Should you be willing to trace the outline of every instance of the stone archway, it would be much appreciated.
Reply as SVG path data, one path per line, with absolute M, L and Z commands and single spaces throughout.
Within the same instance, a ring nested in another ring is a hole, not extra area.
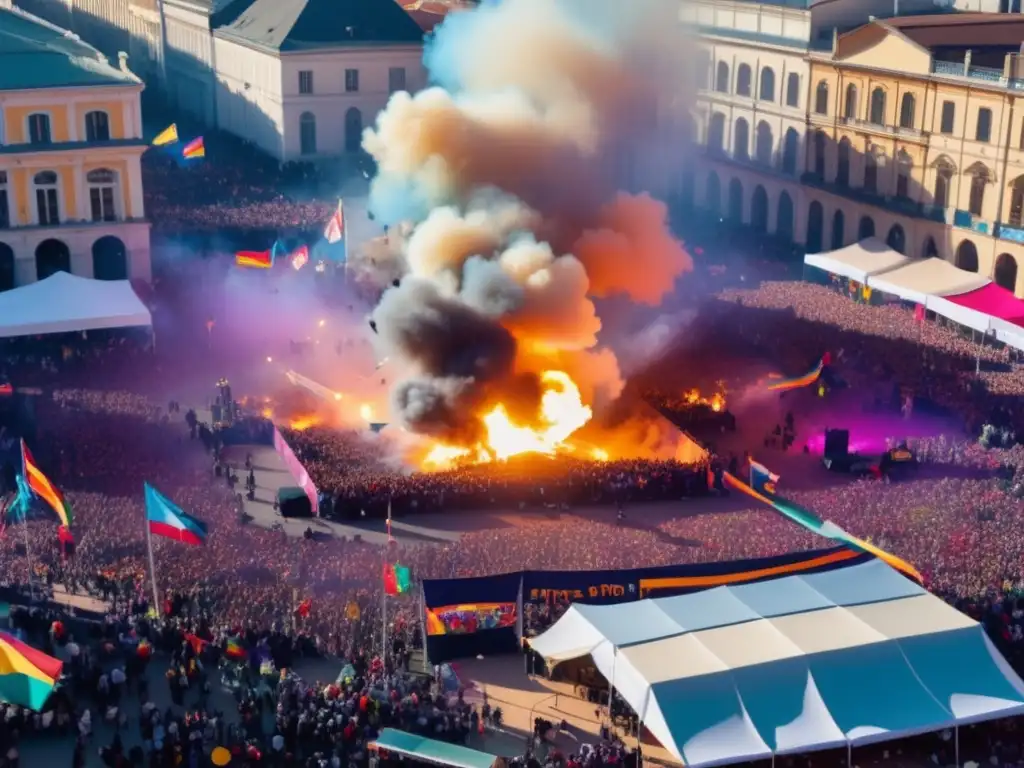
M 743 222 L 743 189 L 742 184 L 738 179 L 734 178 L 730 182 L 728 190 L 728 218 L 730 222 L 741 226 Z
M 874 237 L 876 232 L 875 228 L 875 224 L 873 220 L 870 216 L 863 216 L 859 222 L 858 231 L 858 242 L 867 238 Z
M 42 280 L 60 271 L 71 273 L 71 264 L 69 247 L 62 241 L 53 238 L 42 241 L 37 247 L 35 253 L 37 279 Z
M 1012 292 L 1016 292 L 1018 273 L 1018 264 L 1016 259 L 1012 254 L 1004 253 L 998 256 L 995 263 L 994 274 L 994 280 L 996 284 Z
M 886 241 L 887 245 L 892 249 L 902 254 L 906 253 L 906 237 L 905 232 L 902 226 L 898 224 L 894 224 L 890 229 Z
M 973 242 L 965 239 L 959 245 L 956 252 L 955 265 L 959 268 L 971 272 L 979 273 L 979 261 L 977 249 Z
M 808 214 L 807 231 L 805 243 L 805 249 L 807 253 L 818 253 L 822 251 L 823 246 L 824 224 L 824 209 L 820 202 L 814 200 L 809 207 Z
M 98 239 L 92 246 L 93 274 L 94 278 L 100 280 L 123 280 L 128 279 L 128 261 L 126 248 L 123 242 L 119 238 L 112 236 L 106 236 Z
M 776 235 L 780 238 L 788 242 L 792 242 L 794 231 L 794 207 L 791 196 L 784 190 L 779 197 L 776 219 Z
M 768 229 L 768 198 L 767 193 L 763 186 L 757 185 L 753 193 L 751 203 L 751 226 L 754 231 L 760 234 L 766 233 Z
M 15 257 L 13 249 L 5 243 L 0 242 L 0 292 L 10 290 L 15 287 Z

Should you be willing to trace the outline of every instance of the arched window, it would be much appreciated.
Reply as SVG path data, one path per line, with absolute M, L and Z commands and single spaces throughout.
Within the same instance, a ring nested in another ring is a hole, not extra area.
M 1016 289 L 1018 272 L 1018 265 L 1016 260 L 1011 254 L 1005 253 L 999 256 L 996 261 L 994 273 L 994 280 L 996 284 L 1010 291 L 1015 293 Z
M 41 241 L 36 248 L 35 255 L 37 280 L 44 280 L 59 271 L 71 273 L 70 252 L 68 246 L 61 240 L 51 238 Z
M 773 160 L 774 147 L 773 146 L 774 137 L 770 126 L 765 120 L 758 123 L 756 134 L 756 158 L 759 163 L 766 165 L 771 165 Z
M 987 168 L 980 167 L 971 174 L 970 192 L 968 209 L 971 214 L 975 216 L 983 216 L 984 199 L 986 188 L 989 178 Z
M 93 278 L 99 280 L 123 280 L 128 279 L 128 261 L 126 248 L 122 240 L 113 236 L 105 236 L 98 239 L 92 246 L 93 270 Z
M 737 72 L 736 95 L 751 97 L 751 90 L 752 72 L 749 65 L 743 63 L 738 66 Z
M 88 112 L 85 117 L 86 140 L 90 142 L 106 141 L 110 140 L 109 115 L 104 111 L 97 110 Z
M 9 228 L 11 224 L 10 203 L 12 196 L 9 192 L 8 187 L 8 179 L 6 171 L 0 170 L 0 229 L 5 229 Z
M 768 218 L 769 214 L 767 193 L 763 186 L 757 185 L 753 193 L 751 201 L 751 214 L 750 221 L 752 229 L 757 233 L 762 234 L 766 233 L 768 228 Z
M 904 199 L 909 198 L 909 185 L 912 172 L 913 161 L 910 155 L 905 151 L 901 149 L 897 154 L 896 173 L 896 196 Z
M 723 61 L 719 61 L 716 68 L 715 91 L 722 93 L 729 93 L 729 82 L 730 76 L 729 65 Z
M 964 239 L 959 245 L 956 252 L 955 262 L 955 266 L 966 271 L 977 273 L 979 269 L 978 251 L 972 241 Z
M 845 243 L 845 216 L 842 209 L 837 209 L 834 213 L 833 217 L 831 246 L 832 250 L 837 250 L 843 247 Z
M 350 107 L 345 114 L 345 147 L 347 152 L 357 152 L 361 149 L 363 125 L 361 112 L 355 107 Z
M 51 125 L 50 116 L 45 113 L 34 113 L 28 116 L 28 130 L 29 140 L 31 144 L 48 144 L 52 142 L 51 133 Z
M 894 224 L 891 228 L 887 236 L 886 242 L 889 247 L 901 254 L 905 254 L 906 248 L 906 237 L 905 232 L 902 226 L 898 224 Z
M 800 107 L 800 79 L 798 73 L 791 73 L 787 75 L 786 98 L 786 107 Z
M 796 175 L 799 156 L 799 133 L 793 128 L 788 128 L 785 135 L 783 146 L 783 153 L 782 164 L 784 173 L 791 175 Z
M 845 96 L 844 111 L 843 115 L 845 119 L 852 120 L 856 119 L 858 104 L 858 90 L 855 84 L 851 83 L 847 85 Z
M 761 71 L 760 80 L 759 99 L 766 101 L 774 101 L 775 97 L 775 75 L 772 67 L 764 67 Z
M 114 221 L 118 220 L 117 205 L 119 196 L 117 192 L 117 175 L 114 171 L 107 169 L 99 169 L 88 172 L 86 178 L 89 194 L 92 221 Z
M 57 173 L 52 171 L 43 171 L 36 174 L 33 179 L 36 214 L 36 223 L 41 226 L 50 226 L 59 224 L 60 220 L 59 193 L 59 178 Z
M 908 92 L 903 94 L 901 101 L 899 124 L 900 128 L 913 129 L 915 125 L 916 111 L 916 100 L 914 95 Z
M 933 204 L 940 208 L 945 208 L 949 207 L 950 203 L 949 197 L 954 168 L 948 161 L 943 159 L 937 164 L 933 198 Z
M 878 125 L 884 125 L 886 116 L 886 95 L 885 91 L 882 87 L 878 86 L 871 93 L 869 116 L 869 122 Z
M 845 137 L 840 140 L 838 147 L 837 170 L 836 183 L 841 186 L 845 187 L 849 185 L 850 179 L 850 166 L 851 144 L 850 140 Z
M 874 222 L 872 218 L 868 216 L 863 216 L 859 222 L 858 231 L 858 242 L 867 238 L 874 237 L 876 231 Z
M 938 250 L 934 238 L 929 235 L 926 239 L 922 248 L 922 258 L 933 258 L 938 256 Z
M 816 201 L 812 201 L 809 206 L 807 224 L 807 228 L 805 242 L 805 248 L 807 253 L 816 253 L 821 252 L 823 245 L 824 223 L 824 209 L 820 202 Z
M 819 130 L 814 133 L 814 172 L 819 180 L 823 180 L 825 176 L 826 164 L 826 150 L 827 138 L 823 131 Z
M 817 84 L 815 94 L 815 113 L 825 116 L 828 112 L 828 104 L 829 90 L 827 82 L 823 80 Z
M 878 160 L 873 149 L 869 147 L 865 155 L 864 180 L 863 186 L 865 190 L 871 193 L 877 193 L 878 189 Z
M 743 217 L 744 213 L 743 188 L 739 179 L 734 178 L 729 182 L 728 193 L 728 217 L 730 221 L 736 224 L 741 224 L 745 221 Z
M 300 116 L 300 153 L 303 155 L 312 155 L 317 153 L 316 120 L 315 116 L 310 112 L 303 112 Z
M 709 150 L 720 154 L 724 149 L 724 143 L 725 117 L 724 113 L 716 112 L 711 115 L 708 133 L 707 146 Z
M 749 159 L 749 125 L 746 119 L 742 118 L 738 118 L 735 123 L 734 132 L 733 155 L 736 159 L 743 160 Z
M 778 203 L 776 222 L 776 235 L 785 241 L 791 241 L 793 236 L 794 226 L 794 208 L 791 196 L 784 190 L 780 195 Z

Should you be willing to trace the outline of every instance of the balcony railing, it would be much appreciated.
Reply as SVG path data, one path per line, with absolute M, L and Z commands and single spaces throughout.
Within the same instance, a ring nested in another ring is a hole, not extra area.
M 1001 239 L 1020 243 L 1024 243 L 1024 227 L 1014 226 L 999 223 L 994 226 L 994 232 L 995 236 Z
M 814 172 L 803 173 L 800 179 L 802 183 L 857 202 L 889 210 L 908 217 L 938 222 L 945 222 L 945 210 L 929 204 L 920 203 L 903 197 L 881 195 L 862 188 L 858 188 L 827 181 Z
M 839 117 L 840 123 L 862 130 L 868 130 L 885 133 L 891 135 L 918 139 L 926 137 L 926 132 L 913 128 L 881 124 L 859 118 L 847 117 Z
M 983 234 L 988 234 L 995 229 L 988 221 L 978 218 L 968 211 L 958 209 L 954 211 L 953 222 L 953 226 L 959 228 L 968 229 Z
M 963 62 L 932 61 L 932 74 L 951 77 L 962 77 L 986 82 L 1016 90 L 1024 90 L 1024 80 L 1006 77 L 1001 69 L 979 66 L 970 66 Z

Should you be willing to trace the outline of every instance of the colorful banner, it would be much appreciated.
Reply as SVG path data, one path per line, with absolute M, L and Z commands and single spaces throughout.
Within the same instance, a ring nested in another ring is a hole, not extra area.
M 289 472 L 310 499 L 314 515 L 319 516 L 318 492 L 304 467 L 298 459 L 275 425 L 274 429 L 273 442 L 275 450 L 281 458 Z
M 471 634 L 484 630 L 515 628 L 517 619 L 517 607 L 515 602 L 504 602 L 500 603 L 478 603 L 454 605 L 427 609 L 426 623 L 428 635 Z

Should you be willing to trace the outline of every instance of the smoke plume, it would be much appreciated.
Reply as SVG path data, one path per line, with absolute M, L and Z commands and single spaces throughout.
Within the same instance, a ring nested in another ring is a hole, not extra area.
M 667 228 L 667 207 L 650 196 L 620 191 L 618 176 L 649 148 L 657 129 L 660 93 L 677 91 L 687 69 L 679 51 L 686 49 L 674 5 L 657 0 L 506 0 L 450 15 L 428 42 L 424 60 L 435 85 L 416 94 L 396 93 L 362 141 L 378 165 L 369 204 L 381 223 L 411 225 L 381 261 L 403 278 L 384 293 L 372 316 L 382 347 L 406 377 L 392 390 L 394 413 L 410 430 L 451 440 L 472 442 L 481 432 L 479 416 L 487 405 L 501 401 L 517 419 L 536 420 L 541 392 L 539 373 L 562 369 L 576 380 L 587 403 L 598 405 L 618 397 L 623 385 L 615 355 L 599 343 L 602 325 L 595 300 L 618 295 L 645 306 L 657 307 L 693 263 Z

